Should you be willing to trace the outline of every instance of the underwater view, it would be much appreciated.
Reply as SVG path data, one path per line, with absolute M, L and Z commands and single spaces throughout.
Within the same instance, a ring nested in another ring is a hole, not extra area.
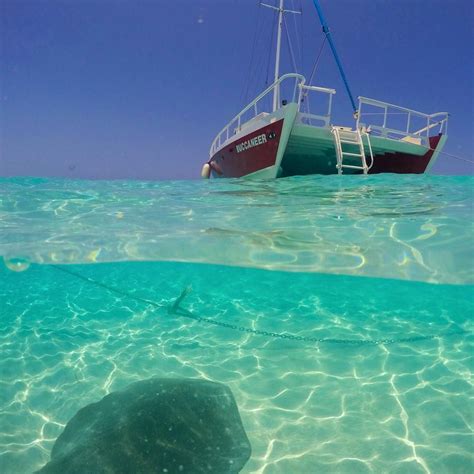
M 223 180 L 199 181 L 83 181 L 31 178 L 0 178 L 0 354 L 0 466 L 3 474 L 37 472 L 50 461 L 53 445 L 78 411 L 138 382 L 153 378 L 219 383 L 231 391 L 238 411 L 234 424 L 224 432 L 235 441 L 228 469 L 211 467 L 219 449 L 220 425 L 212 419 L 212 405 L 204 421 L 190 427 L 201 446 L 218 446 L 200 454 L 185 446 L 173 451 L 175 464 L 153 472 L 334 473 L 470 473 L 474 470 L 472 401 L 474 285 L 473 214 L 473 177 L 386 174 L 370 176 L 306 176 L 269 181 Z M 190 413 L 202 404 L 186 399 L 174 408 L 178 419 L 194 421 Z M 128 437 L 119 448 L 145 457 Z M 209 469 L 198 471 L 190 466 L 202 454 Z M 83 442 L 80 434 L 67 438 L 71 452 Z M 168 449 L 157 441 L 157 450 Z

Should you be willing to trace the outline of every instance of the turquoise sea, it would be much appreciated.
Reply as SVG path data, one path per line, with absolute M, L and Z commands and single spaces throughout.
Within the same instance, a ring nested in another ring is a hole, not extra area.
M 24 178 L 0 179 L 0 431 L 0 468 L 2 474 L 35 472 L 49 460 L 50 450 L 65 425 L 79 409 L 135 381 L 153 377 L 201 378 L 223 383 L 232 389 L 253 451 L 243 473 L 470 473 L 474 471 L 473 341 L 474 289 L 473 177 L 376 175 L 372 176 L 297 177 L 272 181 L 227 180 L 156 182 L 108 181 L 78 181 Z

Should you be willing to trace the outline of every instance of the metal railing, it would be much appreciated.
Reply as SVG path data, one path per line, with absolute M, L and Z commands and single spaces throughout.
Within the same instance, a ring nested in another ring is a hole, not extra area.
M 332 109 L 332 105 L 333 95 L 336 94 L 336 90 L 332 89 L 315 86 L 300 84 L 301 91 L 300 95 L 298 113 L 298 122 L 309 125 L 314 126 L 313 121 L 322 122 L 324 127 L 330 127 L 330 122 Z M 309 112 L 309 101 L 308 92 L 318 92 L 327 94 L 329 98 L 328 101 L 327 113 L 323 115 L 313 114 Z M 300 110 L 304 102 L 305 100 L 308 112 L 301 112 Z
M 298 104 L 298 113 L 300 110 L 303 97 L 307 96 L 309 92 L 314 92 L 325 93 L 329 95 L 329 102 L 327 114 L 323 115 L 318 115 L 309 113 L 299 113 L 300 121 L 305 118 L 311 122 L 312 119 L 322 121 L 328 128 L 331 114 L 332 100 L 332 95 L 337 92 L 333 89 L 305 85 L 305 78 L 301 74 L 293 73 L 289 73 L 282 76 L 260 94 L 233 118 L 228 123 L 216 136 L 211 145 L 209 155 L 211 157 L 239 132 L 248 127 L 249 123 L 253 120 L 260 119 L 267 120 L 267 113 L 263 110 L 259 110 L 259 106 L 262 100 L 277 88 L 280 89 L 282 81 L 294 80 L 294 86 L 289 89 L 291 97 L 290 102 Z
M 391 138 L 399 140 L 409 137 L 429 146 L 429 137 L 432 130 L 437 129 L 439 133 L 447 134 L 447 129 L 449 113 L 445 112 L 431 114 L 427 114 L 399 106 L 377 100 L 364 97 L 358 97 L 359 103 L 357 119 L 356 123 L 357 129 L 370 129 L 372 135 L 378 135 L 387 138 Z M 377 116 L 382 119 L 382 125 L 375 125 L 367 121 L 368 115 Z M 395 114 L 400 121 L 396 128 L 389 127 L 388 123 Z M 363 108 L 363 104 L 382 110 L 380 111 L 366 112 Z M 420 123 L 423 127 L 419 128 Z M 413 125 L 416 122 L 418 126 Z

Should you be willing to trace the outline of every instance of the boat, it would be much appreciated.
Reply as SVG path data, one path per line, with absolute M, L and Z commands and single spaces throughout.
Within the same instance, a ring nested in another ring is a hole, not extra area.
M 284 15 L 302 13 L 297 11 L 285 9 L 284 0 L 278 0 L 277 5 L 260 4 L 278 11 L 274 82 L 254 99 L 224 126 L 212 142 L 208 160 L 202 167 L 201 174 L 203 178 L 234 178 L 247 177 L 269 179 L 299 175 L 322 174 L 426 173 L 433 166 L 447 139 L 448 112 L 440 112 L 428 114 L 367 97 L 358 97 L 358 104 L 354 99 L 337 52 L 319 1 L 313 0 L 322 28 L 325 42 L 329 44 L 353 110 L 354 126 L 350 127 L 332 124 L 331 114 L 335 89 L 313 85 L 303 75 L 296 72 L 280 75 L 280 55 Z M 309 105 L 317 103 L 317 110 Z

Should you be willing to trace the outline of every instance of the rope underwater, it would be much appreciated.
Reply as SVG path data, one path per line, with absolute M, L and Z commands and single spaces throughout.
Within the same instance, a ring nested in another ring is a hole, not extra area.
M 320 343 L 359 346 L 391 345 L 400 343 L 417 342 L 432 340 L 438 338 L 470 333 L 461 329 L 447 332 L 442 335 L 436 335 L 416 336 L 397 339 L 365 339 L 361 340 L 351 339 L 322 338 L 305 336 L 254 329 L 249 327 L 226 323 L 209 318 L 198 316 L 187 310 L 180 307 L 181 303 L 192 290 L 191 286 L 186 287 L 176 299 L 171 306 L 161 305 L 153 301 L 136 296 L 121 290 L 57 265 L 50 266 L 57 270 L 96 286 L 103 288 L 111 292 L 160 309 L 166 307 L 168 310 L 168 314 L 181 316 L 202 323 L 206 323 L 212 325 L 245 333 L 277 339 L 320 344 Z

